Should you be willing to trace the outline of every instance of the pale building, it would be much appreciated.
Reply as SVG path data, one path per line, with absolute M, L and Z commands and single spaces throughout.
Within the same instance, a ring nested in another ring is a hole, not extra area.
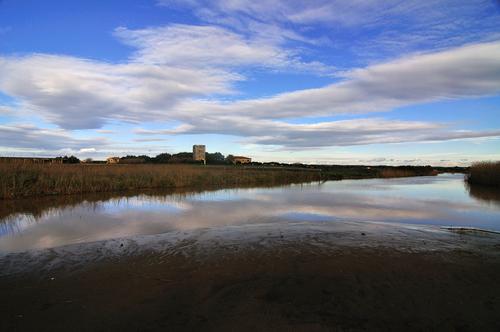
M 244 164 L 251 163 L 251 158 L 246 157 L 242 156 L 233 156 L 232 159 L 233 164 Z
M 118 157 L 109 157 L 108 159 L 107 157 L 106 163 L 109 164 L 118 164 L 120 162 L 120 158 Z
M 193 160 L 198 161 L 203 161 L 205 164 L 206 162 L 206 149 L 205 145 L 193 145 Z

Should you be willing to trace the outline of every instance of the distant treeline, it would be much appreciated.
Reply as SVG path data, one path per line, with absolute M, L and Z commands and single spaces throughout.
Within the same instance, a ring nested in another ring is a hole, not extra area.
M 254 166 L 261 167 L 271 167 L 320 170 L 325 173 L 331 172 L 346 175 L 350 178 L 365 177 L 394 177 L 394 175 L 400 174 L 400 176 L 429 175 L 433 173 L 468 173 L 468 167 L 437 167 L 428 165 L 426 166 L 392 166 L 382 165 L 374 166 L 352 165 L 330 165 L 314 164 L 292 163 L 266 162 L 256 162 L 254 161 L 243 167 L 250 167 Z M 162 153 L 154 157 L 143 155 L 128 155 L 120 158 L 120 164 L 200 164 L 200 161 L 194 161 L 191 152 L 181 152 L 176 154 Z M 232 164 L 233 155 L 231 154 L 226 156 L 219 152 L 211 153 L 206 152 L 206 164 L 219 165 L 227 165 Z M 107 162 L 89 159 L 81 160 L 74 156 L 65 156 L 61 158 L 65 164 L 76 164 L 81 162 L 101 164 Z
M 176 164 L 183 163 L 194 164 L 198 164 L 201 162 L 193 160 L 193 154 L 190 152 L 182 152 L 174 154 L 166 153 L 162 153 L 153 157 L 145 155 L 141 155 L 137 156 L 133 155 L 128 155 L 124 157 L 120 158 L 120 163 L 131 164 L 138 164 L 142 163 L 149 164 Z M 213 153 L 206 153 L 206 162 L 212 164 L 223 164 L 230 163 L 230 159 L 231 155 L 226 158 L 223 154 L 219 152 Z
M 145 155 L 129 155 L 119 158 L 121 164 L 198 164 L 201 162 L 193 160 L 193 154 L 190 152 L 181 152 L 176 154 L 162 153 L 152 157 Z M 232 155 L 225 156 L 219 152 L 213 153 L 206 153 L 206 162 L 210 164 L 220 164 L 218 165 L 229 164 L 232 162 Z M 58 157 L 55 159 L 62 159 L 64 164 L 76 164 L 81 162 L 88 163 L 106 163 L 106 161 L 93 160 L 90 158 L 82 160 L 74 156 L 66 156 L 62 157 Z

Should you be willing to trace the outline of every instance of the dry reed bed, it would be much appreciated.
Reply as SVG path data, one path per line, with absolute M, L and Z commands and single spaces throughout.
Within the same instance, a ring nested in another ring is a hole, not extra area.
M 363 166 L 341 167 L 331 166 L 322 171 L 320 169 L 256 167 L 252 168 L 228 166 L 210 166 L 179 164 L 133 164 L 104 165 L 88 164 L 33 164 L 20 162 L 16 163 L 10 163 L 0 163 L 0 199 L 4 199 L 61 194 L 75 194 L 109 192 L 121 192 L 131 190 L 188 188 L 195 189 L 243 187 L 256 186 L 271 186 L 327 180 L 355 179 L 380 177 L 384 178 L 432 175 L 437 174 L 431 167 L 367 167 Z
M 432 171 L 428 174 L 418 174 L 413 170 L 409 170 L 393 168 L 388 168 L 386 169 L 381 169 L 379 173 L 379 177 L 384 178 L 389 178 L 410 177 L 415 176 L 430 175 L 437 175 L 437 171 Z
M 474 185 L 481 185 L 493 187 L 500 188 L 500 160 L 495 162 L 481 162 L 473 164 L 470 168 L 469 173 L 467 177 L 467 183 Z
M 236 167 L 206 167 L 194 165 L 89 165 L 77 164 L 73 165 L 61 164 L 48 165 L 26 164 L 0 164 L 0 199 L 59 194 L 75 194 L 95 192 L 108 192 L 141 189 L 160 189 L 190 187 L 194 188 L 217 187 L 221 188 L 228 187 L 256 185 L 276 185 L 317 181 L 321 179 L 321 172 L 275 170 L 244 169 Z

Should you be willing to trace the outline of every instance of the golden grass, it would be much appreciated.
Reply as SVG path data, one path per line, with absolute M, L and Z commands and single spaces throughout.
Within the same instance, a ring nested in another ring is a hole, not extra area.
M 195 165 L 109 165 L 57 164 L 53 165 L 0 163 L 0 198 L 12 198 L 58 194 L 75 194 L 95 192 L 109 192 L 142 189 L 161 189 L 191 187 L 198 188 L 218 187 L 219 188 L 254 185 L 275 185 L 317 181 L 321 179 L 320 172 L 277 170 L 244 169 L 230 166 L 219 166 L 207 167 Z
M 415 173 L 406 170 L 392 169 L 385 169 L 380 171 L 380 177 L 384 178 L 388 178 L 405 177 L 411 176 Z
M 99 164 L 37 164 L 18 162 L 0 163 L 0 199 L 63 194 L 74 194 L 112 192 L 120 192 L 132 190 L 189 188 L 194 190 L 258 186 L 272 186 L 317 181 L 346 179 L 404 177 L 428 175 L 437 175 L 431 167 L 413 167 L 403 166 L 399 167 L 331 166 L 325 166 L 320 168 L 264 167 L 212 166 L 181 164 L 117 164 L 113 165 Z
M 437 175 L 436 171 L 431 170 L 427 173 L 425 172 L 421 172 L 417 173 L 415 170 L 407 169 L 390 168 L 386 168 L 379 171 L 379 177 L 384 178 L 394 178 L 405 177 L 420 176 L 424 176 Z
M 475 184 L 487 186 L 500 188 L 500 160 L 495 162 L 481 162 L 473 164 L 470 168 L 469 173 L 467 177 L 467 182 L 470 184 L 475 185 Z

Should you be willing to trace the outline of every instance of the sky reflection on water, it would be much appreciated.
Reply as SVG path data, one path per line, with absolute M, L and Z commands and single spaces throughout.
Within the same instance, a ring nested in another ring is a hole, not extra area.
M 462 175 L 443 174 L 437 177 L 427 177 L 392 179 L 351 180 L 272 188 L 234 189 L 188 194 L 152 195 L 141 194 L 136 196 L 83 201 L 70 204 L 40 208 L 31 213 L 24 206 L 21 213 L 12 213 L 0 221 L 0 251 L 6 252 L 49 247 L 137 235 L 157 234 L 174 230 L 188 230 L 200 228 L 257 223 L 308 221 L 312 222 L 371 221 L 451 226 L 470 226 L 500 231 L 500 206 L 495 199 L 484 199 L 479 195 L 471 196 L 464 184 Z M 37 201 L 31 200 L 32 205 L 36 207 Z

